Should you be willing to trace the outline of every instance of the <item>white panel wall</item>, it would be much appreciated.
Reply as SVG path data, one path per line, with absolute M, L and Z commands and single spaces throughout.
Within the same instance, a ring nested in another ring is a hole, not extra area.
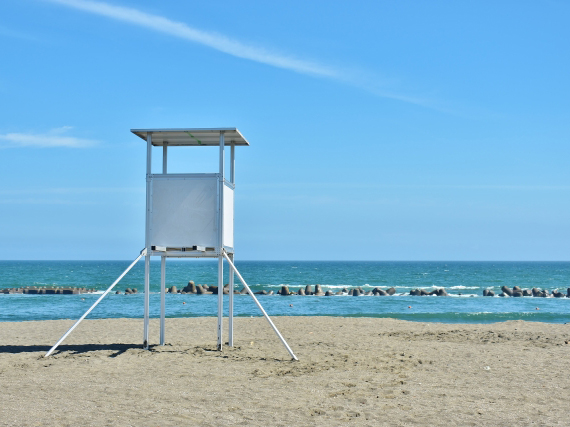
M 224 198 L 223 228 L 224 233 L 223 240 L 223 245 L 229 247 L 234 248 L 234 190 L 226 185 L 223 186 Z
M 173 247 L 189 247 L 195 245 L 210 247 L 217 247 L 216 217 L 217 197 L 217 179 L 213 177 L 156 178 L 152 179 L 151 189 L 150 238 L 150 245 Z M 233 190 L 231 195 L 232 219 L 233 217 Z M 232 221 L 232 242 L 233 240 L 233 219 Z

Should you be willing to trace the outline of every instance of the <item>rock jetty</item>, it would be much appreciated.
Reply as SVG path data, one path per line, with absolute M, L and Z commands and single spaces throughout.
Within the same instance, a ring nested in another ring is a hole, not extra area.
M 264 296 L 274 295 L 289 296 L 337 296 L 341 295 L 356 296 L 391 296 L 397 293 L 396 288 L 381 289 L 377 287 L 367 290 L 360 286 L 350 288 L 346 287 L 339 290 L 328 288 L 318 284 L 313 285 L 309 284 L 302 287 L 291 287 L 283 284 L 278 291 L 268 290 L 256 290 L 253 294 Z M 81 294 L 97 292 L 97 290 L 83 287 L 29 287 L 0 288 L 0 294 Z M 550 298 L 570 298 L 570 287 L 565 291 L 557 289 L 551 291 L 534 287 L 530 289 L 522 289 L 517 286 L 510 288 L 503 285 L 499 297 L 527 297 Z M 218 285 L 196 284 L 190 280 L 187 285 L 180 289 L 173 285 L 167 288 L 166 292 L 172 294 L 186 294 L 205 295 L 218 294 Z M 445 288 L 437 288 L 430 291 L 416 287 L 408 293 L 399 293 L 399 295 L 422 296 L 449 296 Z M 481 294 L 485 297 L 493 297 L 497 295 L 490 289 L 484 289 Z M 138 294 L 137 288 L 126 288 L 123 293 L 127 295 Z M 234 289 L 234 294 L 247 294 L 246 288 Z M 230 294 L 229 284 L 225 284 L 223 288 L 223 294 Z M 123 294 L 118 289 L 115 294 Z
M 38 287 L 34 286 L 30 287 L 8 288 L 0 289 L 0 294 L 79 294 L 92 293 L 98 291 L 95 289 L 88 289 L 84 287 Z
M 504 285 L 501 289 L 502 292 L 497 296 L 502 297 L 535 297 L 546 298 L 550 297 L 559 298 L 570 298 L 570 288 L 567 289 L 566 294 L 564 292 L 557 289 L 553 290 L 551 294 L 548 290 L 542 290 L 538 288 L 534 287 L 531 289 L 522 289 L 516 285 L 511 289 Z M 491 290 L 484 289 L 483 292 L 483 296 L 495 296 L 495 293 Z

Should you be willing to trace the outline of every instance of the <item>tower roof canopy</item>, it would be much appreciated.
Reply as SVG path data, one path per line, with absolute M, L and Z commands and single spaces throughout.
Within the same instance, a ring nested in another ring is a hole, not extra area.
M 219 146 L 220 137 L 220 133 L 224 131 L 224 139 L 226 147 L 233 143 L 237 146 L 249 146 L 249 143 L 243 136 L 237 128 L 176 128 L 174 129 L 131 129 L 131 132 L 146 141 L 148 134 L 151 134 L 151 141 L 153 146 L 162 146 L 166 144 L 169 146 Z

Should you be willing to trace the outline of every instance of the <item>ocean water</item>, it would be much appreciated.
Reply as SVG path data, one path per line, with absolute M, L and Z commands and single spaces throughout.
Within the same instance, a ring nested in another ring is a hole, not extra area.
M 488 323 L 519 319 L 555 323 L 570 323 L 570 298 L 518 298 L 482 297 L 483 290 L 492 289 L 498 295 L 502 286 L 566 291 L 570 284 L 570 262 L 393 262 L 237 261 L 236 266 L 253 291 L 264 289 L 277 292 L 284 283 L 293 291 L 308 284 L 321 284 L 325 290 L 361 286 L 365 289 L 396 287 L 397 295 L 386 297 L 362 296 L 257 296 L 270 316 L 307 316 L 387 317 L 416 321 L 455 323 Z M 128 265 L 131 261 L 0 261 L 0 288 L 31 286 L 73 286 L 94 289 L 98 293 L 75 295 L 40 295 L 0 294 L 0 321 L 17 321 L 79 318 Z M 136 287 L 140 293 L 135 295 L 108 295 L 89 316 L 89 318 L 135 318 L 143 316 L 144 262 L 140 261 L 114 289 L 123 291 L 128 287 Z M 197 284 L 217 284 L 217 260 L 167 260 L 166 285 L 181 288 L 191 279 Z M 217 295 L 166 294 L 166 316 L 173 317 L 217 316 Z M 159 317 L 160 261 L 151 261 L 151 317 Z M 261 316 L 249 295 L 235 295 L 235 316 Z M 401 295 L 415 288 L 431 289 L 444 287 L 450 295 L 446 297 L 420 297 Z M 227 316 L 228 297 L 224 295 L 224 308 Z M 236 289 L 242 287 L 236 276 Z M 227 266 L 223 283 L 227 283 Z

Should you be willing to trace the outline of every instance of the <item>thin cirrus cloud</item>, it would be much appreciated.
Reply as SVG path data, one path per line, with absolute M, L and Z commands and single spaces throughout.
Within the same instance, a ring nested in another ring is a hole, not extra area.
M 233 56 L 316 77 L 331 79 L 346 84 L 363 89 L 378 96 L 433 108 L 431 101 L 393 91 L 386 87 L 377 76 L 369 76 L 361 71 L 353 72 L 342 70 L 313 61 L 303 60 L 273 52 L 263 48 L 251 46 L 217 33 L 203 31 L 192 27 L 184 23 L 171 20 L 162 16 L 146 13 L 136 9 L 92 0 L 45 0 L 50 2 L 143 27 L 206 46 Z
M 229 38 L 223 35 L 204 31 L 193 28 L 182 22 L 177 22 L 161 16 L 150 14 L 131 8 L 113 5 L 108 3 L 88 0 L 46 0 L 48 1 L 114 19 L 145 27 L 153 30 L 169 34 L 176 37 L 204 45 L 234 56 L 301 73 L 333 78 L 339 77 L 338 71 L 312 62 L 273 53 L 261 48 L 250 46 Z
M 72 128 L 68 126 L 61 127 L 53 129 L 46 133 L 14 133 L 0 134 L 0 139 L 5 147 L 56 147 L 79 148 L 89 147 L 99 143 L 95 140 L 80 138 L 64 135 Z

